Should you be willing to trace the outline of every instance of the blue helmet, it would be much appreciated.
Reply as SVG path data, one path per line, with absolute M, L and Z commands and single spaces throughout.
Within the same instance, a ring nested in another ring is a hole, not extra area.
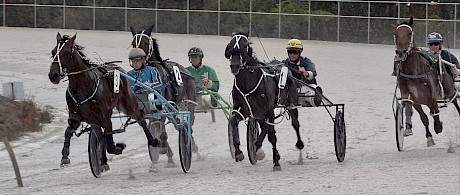
M 427 38 L 427 44 L 432 43 L 443 43 L 443 39 L 441 35 L 442 34 L 440 34 L 436 32 L 433 32 L 429 34 Z

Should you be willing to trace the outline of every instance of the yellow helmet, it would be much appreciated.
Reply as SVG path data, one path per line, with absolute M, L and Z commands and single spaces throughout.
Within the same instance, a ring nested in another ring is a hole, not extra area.
M 297 39 L 292 39 L 288 41 L 287 44 L 286 49 L 298 49 L 303 50 L 303 46 L 301 41 Z

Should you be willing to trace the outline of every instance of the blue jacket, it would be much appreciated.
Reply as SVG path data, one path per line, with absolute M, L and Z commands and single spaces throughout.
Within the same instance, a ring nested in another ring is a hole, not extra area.
M 144 66 L 146 67 L 139 70 L 132 70 L 128 71 L 128 75 L 129 75 L 135 79 L 143 83 L 148 82 L 156 86 L 162 84 L 161 79 L 159 79 L 157 70 L 154 67 L 150 66 Z M 130 81 L 130 84 L 133 89 L 134 93 L 142 93 L 147 91 L 140 86 L 134 85 L 134 81 Z

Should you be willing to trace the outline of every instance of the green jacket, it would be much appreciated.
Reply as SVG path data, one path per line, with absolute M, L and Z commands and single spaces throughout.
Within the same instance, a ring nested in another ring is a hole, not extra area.
M 210 67 L 205 65 L 201 65 L 199 68 L 195 68 L 193 65 L 186 68 L 195 78 L 196 85 L 198 89 L 203 85 L 201 81 L 202 76 L 206 74 L 208 75 L 208 78 L 211 82 L 212 80 L 212 85 L 209 89 L 215 92 L 218 92 L 219 88 L 219 81 L 216 73 L 213 68 Z

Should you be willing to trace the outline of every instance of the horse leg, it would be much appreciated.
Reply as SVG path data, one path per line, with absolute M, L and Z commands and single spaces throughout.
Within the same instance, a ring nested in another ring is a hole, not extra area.
M 268 139 L 269 141 L 272 145 L 273 160 L 274 164 L 273 170 L 276 171 L 280 171 L 281 169 L 281 167 L 279 163 L 280 157 L 279 152 L 276 145 L 277 141 L 276 132 L 274 126 L 266 123 L 262 123 L 261 126 L 261 128 L 265 129 L 265 130 L 268 134 Z M 272 112 L 273 113 L 273 117 L 269 117 L 269 122 L 273 123 L 274 121 L 274 113 Z
M 229 120 L 231 125 L 232 130 L 233 144 L 235 148 L 235 161 L 238 162 L 242 161 L 244 159 L 244 155 L 240 149 L 239 146 L 240 146 L 239 133 L 239 128 L 238 126 L 239 122 L 243 119 L 239 119 L 239 117 L 235 115 L 232 115 Z
M 68 158 L 70 151 L 70 140 L 73 135 L 74 130 L 69 126 L 68 126 L 65 132 L 65 135 L 64 144 L 63 148 L 61 152 L 62 156 L 61 161 L 61 167 L 70 164 L 70 159 Z
M 112 124 L 110 120 L 108 121 L 106 121 L 104 125 L 104 131 L 103 136 L 104 134 L 106 139 L 107 145 L 107 151 L 109 154 L 113 154 L 117 155 L 121 154 L 125 147 L 126 149 L 126 144 L 122 143 L 115 143 L 113 139 L 112 128 Z M 101 126 L 96 125 L 92 125 L 95 130 L 98 130 L 102 132 L 101 127 Z
M 294 128 L 296 132 L 297 138 L 296 148 L 300 150 L 302 150 L 304 148 L 304 144 L 302 140 L 301 139 L 300 132 L 299 130 L 300 126 L 298 118 L 298 109 L 291 109 L 290 111 L 289 109 L 289 114 L 291 117 L 291 124 Z
M 260 133 L 256 142 L 255 141 L 256 151 L 256 156 L 257 160 L 262 160 L 265 158 L 265 154 L 262 148 L 263 142 L 265 138 L 267 135 L 267 126 L 266 128 L 267 123 L 263 120 L 261 119 L 257 119 L 257 123 L 259 124 L 260 128 Z
M 404 101 L 403 105 L 405 108 L 405 119 L 406 117 L 405 126 L 405 136 L 409 136 L 413 135 L 412 128 L 412 122 L 413 108 L 411 103 L 405 102 Z
M 437 103 L 435 102 L 431 108 L 430 106 L 430 115 L 433 116 L 434 122 L 434 129 L 436 133 L 437 134 L 441 133 L 443 128 L 442 122 L 440 121 L 439 112 L 440 114 Z
M 73 132 L 80 126 L 81 122 L 81 120 L 79 116 L 75 114 L 70 114 L 70 116 L 68 120 L 68 127 L 66 128 L 65 135 L 64 144 L 63 148 L 61 152 L 62 156 L 61 161 L 61 166 L 65 166 L 69 164 L 70 164 L 70 159 L 68 158 L 70 151 L 70 140 L 73 135 Z
M 429 147 L 435 145 L 433 138 L 432 140 L 432 135 L 429 130 L 428 125 L 429 127 L 429 123 L 427 115 L 424 112 L 420 104 L 414 104 L 413 106 L 417 111 L 419 114 L 423 124 L 425 126 L 427 142 L 427 146 Z

